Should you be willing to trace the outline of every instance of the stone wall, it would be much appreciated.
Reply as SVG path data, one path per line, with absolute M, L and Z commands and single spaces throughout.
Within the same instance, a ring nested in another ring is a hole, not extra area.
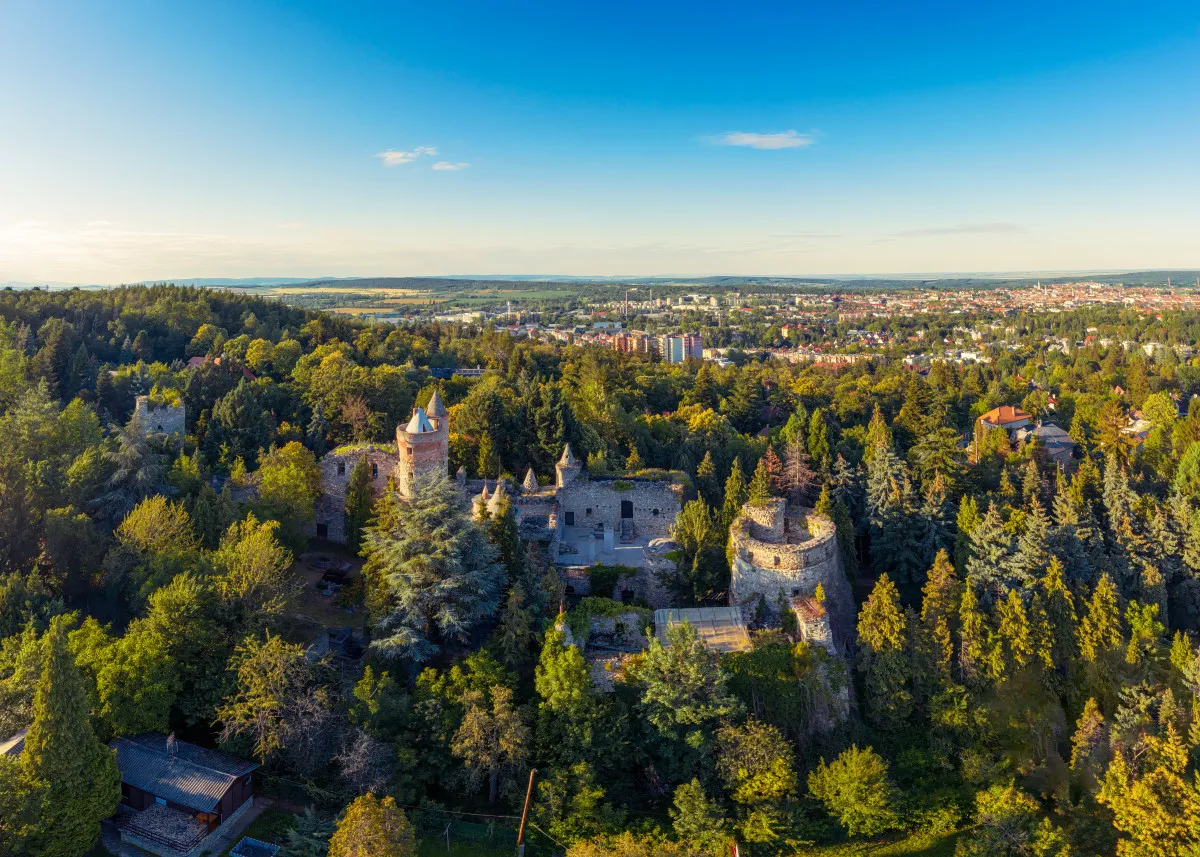
M 444 422 L 433 432 L 410 433 L 404 430 L 404 426 L 398 426 L 396 431 L 397 441 L 398 466 L 396 467 L 397 489 L 402 496 L 411 500 L 416 477 L 423 474 L 439 473 L 445 475 L 448 470 L 448 428 Z
M 681 508 L 682 488 L 672 482 L 660 481 L 578 479 L 557 490 L 558 520 L 563 525 L 591 528 L 601 523 L 620 537 L 623 501 L 631 504 L 634 536 L 638 538 L 666 538 Z
M 135 405 L 135 412 L 142 435 L 158 433 L 168 435 L 177 434 L 182 438 L 185 433 L 185 405 L 152 404 L 146 395 L 136 396 Z
M 786 602 L 793 598 L 813 596 L 819 583 L 824 590 L 834 641 L 838 649 L 843 651 L 853 639 L 855 609 L 852 591 L 843 569 L 833 522 L 809 510 L 787 507 L 782 530 L 774 528 L 777 505 L 755 507 L 748 503 L 735 521 L 730 534 L 732 560 L 730 598 L 732 604 L 755 608 L 762 597 L 772 612 L 777 611 L 781 596 Z M 780 531 L 780 542 L 765 541 L 754 536 L 755 530 L 761 534 Z M 770 517 L 762 513 L 764 508 L 770 508 Z
M 395 471 L 397 460 L 395 448 L 387 445 L 363 444 L 363 445 L 339 448 L 322 457 L 319 462 L 322 476 L 322 493 L 315 506 L 315 533 L 320 537 L 339 544 L 345 544 L 345 503 L 346 491 L 353 471 L 359 459 L 365 455 L 369 458 L 372 468 L 372 494 L 377 498 L 386 490 L 388 479 Z

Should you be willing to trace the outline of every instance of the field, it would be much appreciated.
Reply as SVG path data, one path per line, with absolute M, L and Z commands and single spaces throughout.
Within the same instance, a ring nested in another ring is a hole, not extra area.
M 959 834 L 954 833 L 946 835 L 911 834 L 903 839 L 889 842 L 863 843 L 849 843 L 811 848 L 797 852 L 796 857 L 952 857 Z

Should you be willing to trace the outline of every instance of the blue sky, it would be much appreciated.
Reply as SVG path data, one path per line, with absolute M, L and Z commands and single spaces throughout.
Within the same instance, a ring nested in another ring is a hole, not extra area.
M 1200 267 L 1200 3 L 623 3 L 316 3 L 6 0 L 0 4 L 0 280 L 109 282 L 188 276 L 496 274 L 824 274 Z

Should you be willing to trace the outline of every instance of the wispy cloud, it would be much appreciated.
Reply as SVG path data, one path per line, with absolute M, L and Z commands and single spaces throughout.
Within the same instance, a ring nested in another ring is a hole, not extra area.
M 766 133 L 744 132 L 731 132 L 712 139 L 716 145 L 745 147 L 763 150 L 776 150 L 804 148 L 812 145 L 815 140 L 814 135 L 807 133 L 800 133 L 794 130 Z
M 385 167 L 392 167 L 412 162 L 423 156 L 437 156 L 437 148 L 421 146 L 410 151 L 388 150 L 377 153 L 374 157 L 381 158 Z
M 886 236 L 889 240 L 960 235 L 991 234 L 1012 234 L 1024 232 L 1023 228 L 1016 224 L 1005 222 L 990 222 L 988 223 L 961 224 L 944 227 L 921 228 L 899 231 Z
M 438 161 L 432 165 L 432 170 L 443 171 L 459 171 L 467 169 L 470 165 L 469 163 L 461 162 Z

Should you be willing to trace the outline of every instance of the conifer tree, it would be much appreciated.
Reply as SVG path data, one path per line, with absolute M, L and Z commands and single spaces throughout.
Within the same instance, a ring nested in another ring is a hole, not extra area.
M 772 445 L 768 445 L 767 449 L 762 459 L 765 464 L 771 493 L 776 496 L 784 491 L 783 464 Z
M 863 452 L 863 461 L 868 467 L 876 455 L 880 450 L 891 449 L 893 440 L 891 430 L 883 416 L 880 405 L 876 403 L 868 426 L 867 437 Z
M 697 480 L 697 487 L 702 498 L 711 506 L 715 501 L 718 487 L 713 459 L 711 450 L 707 450 L 696 472 Z
M 763 503 L 771 498 L 771 482 L 765 459 L 760 458 L 753 475 L 747 492 L 749 503 Z
M 898 590 L 885 573 L 880 576 L 871 594 L 859 613 L 857 628 L 861 649 L 861 656 L 868 716 L 880 728 L 893 729 L 902 728 L 911 712 L 912 694 L 910 690 L 911 668 L 907 657 L 906 622 L 900 607 Z
M 1073 596 L 1064 579 L 1063 566 L 1056 556 L 1051 558 L 1038 585 L 1041 608 L 1045 611 L 1048 626 L 1050 653 L 1054 666 L 1063 670 L 1070 670 L 1078 657 L 1078 616 Z
M 971 537 L 972 555 L 967 563 L 966 574 L 972 585 L 980 590 L 986 603 L 993 603 L 1004 598 L 1011 583 L 1008 571 L 1012 554 L 1012 538 L 1006 530 L 995 504 L 991 504 Z
M 949 681 L 954 657 L 954 640 L 952 631 L 957 622 L 962 600 L 961 587 L 945 549 L 937 553 L 932 567 L 928 573 L 923 592 L 921 616 L 921 624 L 939 675 L 944 682 Z
M 961 500 L 956 520 L 956 532 L 954 548 L 954 559 L 955 567 L 962 573 L 966 573 L 968 561 L 973 557 L 973 535 L 980 522 L 977 503 L 971 495 L 964 495 Z
M 87 692 L 68 645 L 65 620 L 55 620 L 45 641 L 46 662 L 35 690 L 32 721 L 20 759 L 26 813 L 37 819 L 22 850 L 32 857 L 78 857 L 91 849 L 100 835 L 100 822 L 112 814 L 120 798 L 120 778 L 114 754 L 97 739 L 89 720 Z
M 747 500 L 748 494 L 741 465 L 740 458 L 735 458 L 731 467 L 730 474 L 726 481 L 724 488 L 724 502 L 722 507 L 721 518 L 722 529 L 726 532 Z
M 973 586 L 968 581 L 964 586 L 959 612 L 961 642 L 959 653 L 959 668 L 964 681 L 977 680 L 981 677 L 985 664 L 988 631 L 985 617 L 979 608 L 977 597 Z
M 373 503 L 373 495 L 371 483 L 369 454 L 360 455 L 353 468 L 346 488 L 344 508 L 345 516 L 345 537 L 347 549 L 352 553 L 357 554 L 361 546 L 363 529 L 369 521 Z
M 402 500 L 396 492 L 388 490 L 377 505 L 376 521 L 365 532 L 364 573 L 368 587 L 368 604 L 374 624 L 373 646 L 386 655 L 408 657 L 420 663 L 436 654 L 446 642 L 466 640 L 475 624 L 496 611 L 507 575 L 495 548 L 462 508 L 458 493 L 443 475 L 417 476 L 414 500 Z
M 1087 792 L 1093 792 L 1098 784 L 1101 771 L 1106 760 L 1107 739 L 1104 718 L 1094 697 L 1089 697 L 1077 723 L 1076 730 L 1071 740 L 1072 748 L 1070 760 L 1070 769 L 1079 780 Z
M 1118 595 L 1115 587 L 1108 575 L 1102 575 L 1093 592 L 1087 606 L 1086 613 L 1079 625 L 1079 649 L 1084 661 L 1095 663 L 1106 654 L 1120 649 L 1123 639 L 1119 612 Z
M 1017 590 L 1010 589 L 1005 599 L 998 604 L 997 612 L 998 624 L 997 633 L 1004 650 L 1004 664 L 1007 674 L 1023 669 L 1033 662 L 1035 654 L 1035 643 L 1032 627 L 1025 604 Z
M 807 440 L 807 446 L 809 457 L 816 466 L 823 471 L 827 468 L 830 463 L 831 446 L 829 438 L 829 430 L 824 411 L 818 408 L 814 410 L 810 418 Z

